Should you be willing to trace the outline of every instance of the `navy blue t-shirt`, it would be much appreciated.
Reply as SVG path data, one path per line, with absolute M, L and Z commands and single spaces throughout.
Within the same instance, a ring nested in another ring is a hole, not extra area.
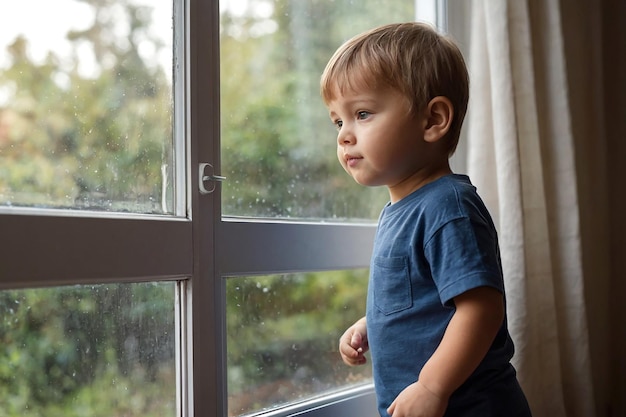
M 448 175 L 424 186 L 395 204 L 388 204 L 381 213 L 374 243 L 367 300 L 367 329 L 380 416 L 387 416 L 386 409 L 403 389 L 416 381 L 423 366 L 437 348 L 454 311 L 453 298 L 473 288 L 488 286 L 505 293 L 496 229 L 487 210 L 467 176 L 459 175 Z M 489 386 L 503 383 L 516 385 L 514 391 L 521 394 L 510 361 L 514 350 L 505 319 L 487 355 L 473 374 L 451 397 L 449 410 L 475 398 L 475 392 L 488 392 Z

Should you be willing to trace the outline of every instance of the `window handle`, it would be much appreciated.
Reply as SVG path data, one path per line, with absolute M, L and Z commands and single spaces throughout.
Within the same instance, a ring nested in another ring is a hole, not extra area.
M 199 163 L 199 190 L 201 194 L 209 194 L 214 191 L 216 186 L 216 182 L 221 182 L 226 180 L 226 177 L 214 174 L 214 168 L 211 164 L 207 163 Z M 209 167 L 208 174 L 206 168 Z M 207 185 L 206 183 L 207 181 L 211 182 Z

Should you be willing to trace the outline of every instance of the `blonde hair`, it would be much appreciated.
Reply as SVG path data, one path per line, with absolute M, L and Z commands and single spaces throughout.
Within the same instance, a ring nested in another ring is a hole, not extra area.
M 349 91 L 387 87 L 393 88 L 407 97 L 413 111 L 421 111 L 434 97 L 445 96 L 450 100 L 454 109 L 454 115 L 447 140 L 449 156 L 456 149 L 469 97 L 469 79 L 464 59 L 457 45 L 448 37 L 437 33 L 433 27 L 423 23 L 412 22 L 384 25 L 358 35 L 344 43 L 332 56 L 321 77 L 321 95 L 326 104 L 335 98 Z

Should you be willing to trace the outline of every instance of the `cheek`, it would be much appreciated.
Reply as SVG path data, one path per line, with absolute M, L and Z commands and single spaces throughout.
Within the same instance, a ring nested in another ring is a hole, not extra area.
M 337 149 L 337 158 L 341 166 L 347 171 L 347 167 L 345 161 L 343 157 L 343 150 L 342 148 L 338 146 Z

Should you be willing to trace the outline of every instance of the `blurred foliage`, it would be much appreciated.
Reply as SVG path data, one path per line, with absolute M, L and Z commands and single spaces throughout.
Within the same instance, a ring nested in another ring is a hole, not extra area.
M 336 133 L 319 93 L 319 78 L 330 56 L 341 43 L 355 34 L 380 24 L 411 19 L 414 14 L 414 1 L 391 2 L 382 8 L 377 0 L 360 0 L 357 5 L 353 0 L 316 1 L 274 0 L 272 16 L 255 13 L 254 2 L 250 2 L 247 13 L 242 15 L 222 15 L 221 63 L 222 81 L 221 119 L 222 173 L 229 179 L 222 186 L 223 214 L 232 215 L 316 219 L 320 218 L 341 220 L 376 219 L 382 206 L 389 198 L 384 187 L 367 189 L 355 183 L 341 168 L 336 158 Z M 275 25 L 275 30 L 262 31 L 271 24 Z
M 150 37 L 146 29 L 150 21 L 148 10 L 136 6 L 130 1 L 81 0 L 93 8 L 95 17 L 92 26 L 81 32 L 71 32 L 66 36 L 75 49 L 72 57 L 61 57 L 51 50 L 43 63 L 32 62 L 28 52 L 28 40 L 19 35 L 7 49 L 11 64 L 0 71 L 0 84 L 9 95 L 4 106 L 0 106 L 0 204 L 46 207 L 73 207 L 111 211 L 162 212 L 162 183 L 169 176 L 162 173 L 162 166 L 171 170 L 172 112 L 171 86 L 164 70 L 154 61 L 149 67 L 138 51 L 138 42 L 149 43 L 156 52 L 163 47 L 162 41 Z M 98 66 L 93 74 L 85 75 L 79 71 L 81 57 L 77 50 L 86 44 L 92 48 Z M 116 22 L 127 22 L 125 42 L 120 42 L 109 11 L 115 4 L 125 17 Z
M 277 406 L 298 398 L 314 396 L 337 388 L 367 381 L 371 376 L 371 367 L 350 368 L 343 364 L 337 351 L 337 345 L 340 335 L 364 312 L 368 275 L 368 270 L 355 270 L 248 277 L 228 278 L 226 287 L 227 305 L 227 350 L 229 411 L 234 415 Z
M 172 416 L 175 409 L 174 283 L 147 283 L 65 287 L 45 289 L 0 291 L 0 416 L 107 416 L 116 415 L 139 416 L 163 416 L 162 411 L 169 409 Z
M 28 40 L 18 36 L 7 48 L 11 65 L 0 68 L 0 204 L 113 211 L 170 212 L 166 196 L 172 192 L 172 88 L 168 70 L 139 53 L 141 45 L 156 53 L 166 46 L 149 31 L 150 7 L 137 7 L 132 0 L 77 0 L 93 9 L 94 21 L 87 29 L 66 34 L 73 50 L 69 58 L 50 51 L 45 60 L 36 62 L 30 57 Z M 336 159 L 336 134 L 319 95 L 319 76 L 335 48 L 352 35 L 379 24 L 412 19 L 415 3 L 411 0 L 384 3 L 374 0 L 249 0 L 244 12 L 224 8 L 221 17 L 221 173 L 228 178 L 222 189 L 223 214 L 244 216 L 374 221 L 388 197 L 385 189 L 363 189 L 344 173 Z M 136 284 L 0 292 L 0 417 L 63 416 L 162 416 L 175 414 L 173 295 L 172 285 Z M 227 332 L 229 408 L 234 415 L 248 412 L 368 378 L 370 370 L 343 366 L 336 351 L 336 341 L 345 328 L 363 314 L 368 271 L 342 271 L 227 279 Z M 86 48 L 93 52 L 96 68 L 87 75 L 81 68 L 81 52 Z

